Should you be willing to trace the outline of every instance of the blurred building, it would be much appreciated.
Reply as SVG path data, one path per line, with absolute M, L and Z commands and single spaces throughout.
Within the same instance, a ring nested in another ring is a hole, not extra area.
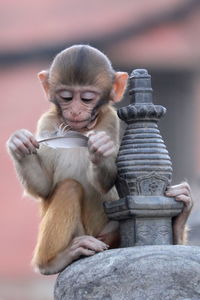
M 155 102 L 166 107 L 168 112 L 166 116 L 160 123 L 160 128 L 171 156 L 174 168 L 174 184 L 186 178 L 192 185 L 199 184 L 200 166 L 200 140 L 198 134 L 200 127 L 200 39 L 200 0 L 145 0 L 135 1 L 123 0 L 97 1 L 89 0 L 25 1 L 21 0 L 13 1 L 6 1 L 0 0 L 0 57 L 1 113 L 1 163 L 2 193 L 0 204 L 0 238 L 1 242 L 0 255 L 0 299 L 13 300 L 51 299 L 53 278 L 35 275 L 29 265 L 36 237 L 38 223 L 37 204 L 26 197 L 21 199 L 23 193 L 5 149 L 5 143 L 10 134 L 17 129 L 24 128 L 34 131 L 36 122 L 40 115 L 48 108 L 48 104 L 44 97 L 36 76 L 39 71 L 48 67 L 54 55 L 63 48 L 78 43 L 86 43 L 98 48 L 108 55 L 112 61 L 115 69 L 131 72 L 134 68 L 146 68 L 152 76 Z M 194 220 L 199 219 L 194 213 Z M 123 105 L 129 102 L 125 99 Z M 18 285 L 23 281 L 23 286 Z

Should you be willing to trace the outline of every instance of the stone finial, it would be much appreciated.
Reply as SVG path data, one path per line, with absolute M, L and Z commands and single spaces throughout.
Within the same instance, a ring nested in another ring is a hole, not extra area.
M 152 104 L 152 93 L 153 91 L 151 85 L 151 77 L 148 73 L 146 69 L 135 69 L 137 70 L 133 70 L 130 77 L 130 84 L 129 93 L 132 97 L 131 98 L 131 103 L 137 104 L 137 103 L 141 104 L 143 103 L 148 104 Z
M 172 164 L 167 150 L 157 125 L 158 121 L 165 114 L 166 110 L 163 106 L 153 104 L 152 96 L 151 77 L 145 69 L 138 69 L 133 71 L 130 77 L 130 88 L 129 92 L 131 99 L 131 104 L 118 110 L 118 116 L 128 124 L 127 128 L 123 137 L 117 159 L 118 177 L 116 185 L 120 198 L 118 201 L 110 202 L 105 203 L 105 209 L 110 219 L 120 220 L 121 242 L 122 247 L 137 245 L 169 244 L 173 243 L 171 219 L 181 211 L 182 203 L 177 203 L 175 200 L 164 195 L 167 186 L 170 185 L 172 176 Z

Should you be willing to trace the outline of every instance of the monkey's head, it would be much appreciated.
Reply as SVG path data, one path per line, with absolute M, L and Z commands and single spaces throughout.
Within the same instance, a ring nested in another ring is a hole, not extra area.
M 62 51 L 56 56 L 51 65 L 49 71 L 41 71 L 38 75 L 49 101 L 55 104 L 58 112 L 67 124 L 74 130 L 80 130 L 86 128 L 91 129 L 96 120 L 101 106 L 108 103 L 109 101 L 118 102 L 122 99 L 127 84 L 128 74 L 124 72 L 115 72 L 112 67 L 110 60 L 103 53 L 96 49 L 87 45 L 76 45 Z

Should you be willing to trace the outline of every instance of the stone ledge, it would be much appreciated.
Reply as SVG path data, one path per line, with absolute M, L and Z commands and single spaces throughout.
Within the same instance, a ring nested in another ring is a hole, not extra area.
M 66 300 L 70 299 L 83 300 L 95 299 L 102 300 L 148 300 L 161 300 L 159 299 L 169 300 L 173 299 L 180 300 L 196 300 L 200 299 L 200 247 L 190 246 L 180 246 L 142 246 L 125 248 L 110 250 L 97 254 L 92 257 L 82 259 L 74 263 L 67 268 L 58 276 L 55 288 L 55 300 Z

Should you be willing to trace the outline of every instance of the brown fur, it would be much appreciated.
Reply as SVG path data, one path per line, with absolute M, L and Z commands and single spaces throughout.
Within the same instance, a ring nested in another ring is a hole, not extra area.
M 33 262 L 35 265 L 42 266 L 53 259 L 57 254 L 66 248 L 69 244 L 73 237 L 85 234 L 84 233 L 84 229 L 82 225 L 82 221 L 81 216 L 83 195 L 84 193 L 82 186 L 74 180 L 70 179 L 65 180 L 57 185 L 52 196 L 47 199 L 48 203 L 43 210 L 43 214 L 39 229 L 40 235 L 39 235 L 33 259 Z

